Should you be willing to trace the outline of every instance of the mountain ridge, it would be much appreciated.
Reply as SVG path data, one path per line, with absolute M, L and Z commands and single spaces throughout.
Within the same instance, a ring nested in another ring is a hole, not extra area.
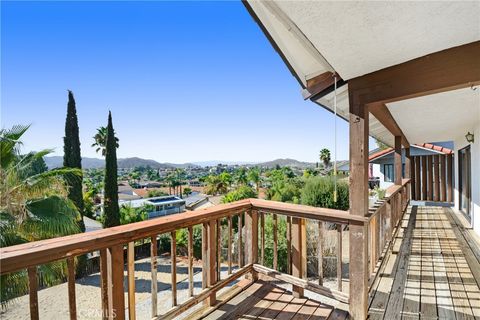
M 127 158 L 119 158 L 117 163 L 119 168 L 132 168 L 140 166 L 149 166 L 156 169 L 180 168 L 214 166 L 218 164 L 236 165 L 246 165 L 272 168 L 278 166 L 289 166 L 302 168 L 315 167 L 315 163 L 304 162 L 289 158 L 281 158 L 270 161 L 255 163 L 256 162 L 234 161 L 223 161 L 217 160 L 183 163 L 179 164 L 166 162 L 165 164 L 152 159 L 145 159 L 137 157 L 129 157 Z M 105 164 L 104 159 L 87 157 L 82 157 L 82 168 L 86 169 L 103 168 Z M 51 169 L 63 166 L 63 156 L 46 156 L 44 159 L 48 168 Z

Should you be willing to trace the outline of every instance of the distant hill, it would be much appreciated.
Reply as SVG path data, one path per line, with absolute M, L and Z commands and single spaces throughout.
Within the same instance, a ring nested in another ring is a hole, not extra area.
M 179 168 L 206 166 L 215 166 L 220 163 L 230 165 L 236 164 L 241 165 L 254 165 L 262 167 L 273 168 L 278 165 L 282 167 L 287 166 L 301 168 L 310 168 L 315 167 L 316 163 L 303 162 L 293 159 L 285 158 L 287 159 L 278 159 L 271 161 L 260 163 L 226 161 L 208 161 L 179 164 L 171 163 L 160 163 L 154 160 L 135 157 L 131 157 L 129 158 L 122 158 L 118 159 L 118 168 L 132 168 L 140 166 L 149 166 L 154 169 Z M 104 159 L 84 157 L 82 157 L 82 166 L 84 169 L 103 168 L 105 164 Z M 63 166 L 63 156 L 53 156 L 49 157 L 43 157 L 49 169 L 55 168 Z
M 271 161 L 261 163 L 257 163 L 256 165 L 262 167 L 273 168 L 277 166 L 278 165 L 282 167 L 287 166 L 291 167 L 304 168 L 315 167 L 316 165 L 315 163 L 303 162 L 293 159 L 285 158 L 287 159 L 278 159 Z
M 136 157 L 129 158 L 120 158 L 117 163 L 119 168 L 132 168 L 140 166 L 149 166 L 155 169 L 173 168 L 177 168 L 196 167 L 197 165 L 189 163 L 182 164 L 164 163 L 160 163 L 154 160 L 148 159 L 144 159 Z M 82 157 L 82 168 L 87 169 L 102 168 L 105 164 L 105 160 L 96 158 Z M 53 156 L 49 157 L 43 157 L 49 169 L 55 168 L 63 166 L 63 156 Z

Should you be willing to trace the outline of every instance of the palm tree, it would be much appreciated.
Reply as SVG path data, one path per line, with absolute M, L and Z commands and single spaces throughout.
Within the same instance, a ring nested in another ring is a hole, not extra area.
M 225 172 L 221 173 L 223 174 L 217 175 L 211 175 L 207 177 L 206 177 L 205 181 L 207 184 L 205 191 L 206 193 L 211 195 L 226 194 L 231 183 L 231 175 Z
M 234 175 L 237 185 L 246 185 L 248 182 L 247 172 L 245 167 L 241 167 L 237 169 Z
M 95 142 L 90 146 L 95 147 L 96 147 L 96 150 L 97 154 L 100 150 L 103 157 L 104 155 L 105 157 L 106 150 L 106 146 L 107 128 L 103 126 L 99 128 L 98 127 L 97 132 L 93 138 Z M 119 148 L 119 140 L 115 135 L 116 147 L 117 148 Z
M 68 191 L 67 182 L 81 177 L 80 169 L 70 168 L 63 168 L 40 172 L 36 172 L 31 168 L 41 158 L 49 154 L 52 150 L 43 150 L 36 153 L 20 154 L 21 138 L 30 126 L 17 125 L 10 129 L 0 129 L 0 219 L 0 248 L 23 243 L 67 235 L 80 232 L 77 222 L 80 214 L 74 203 L 67 198 Z M 28 278 L 25 270 L 0 276 L 0 286 L 1 302 L 3 306 L 11 299 L 26 293 L 28 288 Z M 65 269 L 64 262 L 55 262 L 39 266 L 39 273 L 46 284 L 53 284 L 63 277 Z
M 259 195 L 259 191 L 261 179 L 260 171 L 259 168 L 255 167 L 255 168 L 250 169 L 247 176 L 250 181 L 254 183 L 256 187 L 256 191 L 257 195 Z
M 330 163 L 331 157 L 329 149 L 323 148 L 320 152 L 320 159 L 323 163 L 325 168 L 327 168 L 328 167 Z

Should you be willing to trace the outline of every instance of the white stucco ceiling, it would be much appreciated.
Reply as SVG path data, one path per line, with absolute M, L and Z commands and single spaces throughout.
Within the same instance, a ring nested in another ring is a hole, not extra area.
M 465 135 L 468 131 L 473 132 L 473 126 L 480 124 L 480 86 L 475 89 L 467 88 L 435 94 L 401 101 L 387 104 L 389 110 L 410 143 L 418 143 L 442 141 L 448 141 Z
M 334 69 L 346 80 L 356 77 L 435 52 L 468 43 L 480 40 L 480 1 L 273 1 L 302 32 Z

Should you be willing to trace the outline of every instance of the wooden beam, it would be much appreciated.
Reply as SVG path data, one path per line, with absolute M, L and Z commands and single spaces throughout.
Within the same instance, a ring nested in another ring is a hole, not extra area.
M 369 111 L 392 135 L 401 137 L 401 144 L 408 148 L 410 145 L 407 139 L 388 109 L 385 104 L 381 103 L 377 104 L 373 104 L 369 106 Z
M 356 95 L 350 92 L 349 97 L 349 128 L 350 146 L 349 150 L 350 160 L 349 192 L 350 214 L 365 217 L 368 213 L 368 169 L 369 147 L 368 143 L 369 139 L 369 111 L 367 106 L 360 101 Z M 366 225 L 349 225 L 349 254 L 350 258 L 349 283 L 349 292 L 354 293 L 350 295 L 350 305 L 349 303 L 350 315 L 355 319 L 367 319 L 368 295 L 368 280 L 369 276 L 368 263 L 368 243 Z
M 38 320 L 39 318 L 38 299 L 38 295 L 37 291 L 38 291 L 37 268 L 38 267 L 29 267 L 27 270 L 28 275 L 29 287 L 29 297 L 30 315 L 30 319 L 33 320 Z
M 402 146 L 401 141 L 402 143 L 402 137 L 400 136 L 395 136 L 394 141 L 395 141 L 394 150 L 394 166 L 395 170 L 394 175 L 394 179 L 395 185 L 402 185 Z
M 380 70 L 349 80 L 349 91 L 360 104 L 387 103 L 452 90 L 468 87 L 480 84 L 480 41 L 471 43 L 437 52 L 390 67 Z
M 328 71 L 312 78 L 307 80 L 307 87 L 303 90 L 302 95 L 305 100 L 310 99 L 321 93 L 335 84 L 335 80 L 334 76 L 336 75 L 337 79 L 337 84 L 343 81 L 338 74 Z

